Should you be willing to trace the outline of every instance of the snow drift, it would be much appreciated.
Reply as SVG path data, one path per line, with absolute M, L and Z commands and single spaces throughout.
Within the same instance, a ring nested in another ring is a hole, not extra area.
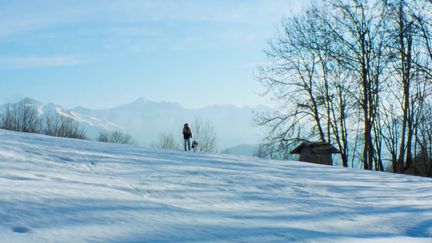
M 432 179 L 393 174 L 369 172 L 288 161 L 265 161 L 254 158 L 157 150 L 137 147 L 49 137 L 40 135 L 25 134 L 0 130 L 0 242 L 152 242 L 157 241 L 192 242 L 336 242 L 432 242 Z

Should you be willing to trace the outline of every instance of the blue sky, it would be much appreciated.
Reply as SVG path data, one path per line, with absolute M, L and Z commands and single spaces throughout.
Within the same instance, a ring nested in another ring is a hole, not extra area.
M 267 42 L 274 34 L 282 18 L 299 12 L 303 9 L 304 1 L 292 0 L 106 0 L 62 0 L 14 1 L 0 0 L 0 102 L 9 102 L 21 97 L 31 97 L 44 102 L 54 102 L 69 108 L 80 106 L 95 108 L 106 108 L 130 102 L 141 97 L 158 101 L 162 100 L 176 102 L 186 107 L 195 108 L 213 104 L 233 104 L 238 106 L 264 104 L 267 100 L 257 95 L 264 90 L 254 77 L 255 65 L 266 61 L 263 52 Z

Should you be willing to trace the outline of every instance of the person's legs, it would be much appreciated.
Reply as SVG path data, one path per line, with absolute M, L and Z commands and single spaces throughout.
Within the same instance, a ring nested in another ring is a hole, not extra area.
M 184 147 L 185 151 L 188 151 L 189 149 L 189 152 L 191 148 L 190 139 L 184 139 Z

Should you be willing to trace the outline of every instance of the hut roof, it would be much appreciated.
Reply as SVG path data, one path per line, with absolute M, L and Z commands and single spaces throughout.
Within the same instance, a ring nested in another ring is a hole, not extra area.
M 341 152 L 332 145 L 328 143 L 322 142 L 303 142 L 296 147 L 289 153 L 294 154 L 299 154 L 304 148 L 308 148 L 316 152 L 321 153 L 339 153 Z

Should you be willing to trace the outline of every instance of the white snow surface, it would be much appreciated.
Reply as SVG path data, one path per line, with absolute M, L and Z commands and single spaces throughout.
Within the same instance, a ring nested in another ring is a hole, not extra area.
M 386 173 L 369 172 L 290 161 L 272 161 L 246 157 L 159 150 L 137 147 L 58 138 L 0 130 L 0 242 L 295 242 L 432 242 L 432 179 Z

